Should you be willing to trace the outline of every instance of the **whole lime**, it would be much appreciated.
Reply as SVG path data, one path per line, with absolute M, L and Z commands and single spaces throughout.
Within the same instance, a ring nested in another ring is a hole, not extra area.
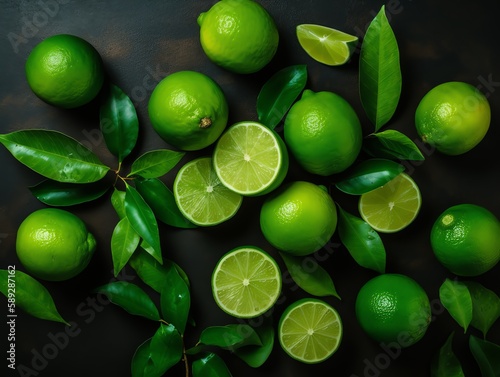
M 77 36 L 65 34 L 58 34 L 45 39 L 32 50 L 27 59 L 25 66 L 26 77 L 29 85 L 35 94 L 44 101 L 50 104 L 64 108 L 74 108 L 86 104 L 95 98 L 103 85 L 104 77 L 104 71 L 101 57 L 97 50 L 87 41 Z
M 284 139 L 294 157 L 305 170 L 311 173 L 326 176 L 344 171 L 355 161 L 361 149 L 362 141 L 362 131 L 359 119 L 355 111 L 345 99 L 334 93 L 325 91 L 316 93 L 310 90 L 305 90 L 300 100 L 293 105 L 287 114 L 284 125 Z
M 180 71 L 171 74 L 160 81 L 151 94 L 148 106 L 149 117 L 153 127 L 162 139 L 172 146 L 182 150 L 189 151 L 200 150 L 214 143 L 224 130 L 227 124 L 228 116 L 228 105 L 224 94 L 220 86 L 212 79 L 204 74 L 194 71 Z
M 442 153 L 450 155 L 457 155 L 465 153 L 475 147 L 485 136 L 490 126 L 491 114 L 490 106 L 484 94 L 470 84 L 462 82 L 446 82 L 431 89 L 421 100 L 416 110 L 415 117 L 416 130 L 423 141 L 433 146 Z
M 258 3 L 252 0 L 221 0 L 213 5 L 208 11 L 200 14 L 197 20 L 200 27 L 200 39 L 201 45 L 208 58 L 216 64 L 230 71 L 245 74 L 257 72 L 270 62 L 276 53 L 279 41 L 279 34 L 275 22 L 268 12 Z
M 439 262 L 454 274 L 464 276 L 475 276 L 485 273 L 494 267 L 500 259 L 500 223 L 496 216 L 484 207 L 471 204 L 459 204 L 446 209 L 436 220 L 432 228 L 430 237 L 432 249 Z
M 84 222 L 78 217 L 70 212 L 54 208 L 44 208 L 36 211 L 27 216 L 18 229 L 16 244 L 17 256 L 27 271 L 36 277 L 51 281 L 60 281 L 69 279 L 77 275 L 85 269 L 93 256 L 96 245 L 96 241 L 93 235 L 88 231 Z

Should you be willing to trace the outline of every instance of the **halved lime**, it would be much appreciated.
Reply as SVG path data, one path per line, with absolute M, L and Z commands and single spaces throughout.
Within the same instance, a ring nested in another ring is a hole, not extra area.
M 179 170 L 174 181 L 173 190 L 175 200 L 182 214 L 189 220 L 195 224 L 201 226 L 209 226 L 218 224 L 227 220 L 236 214 L 242 202 L 242 196 L 230 190 L 221 184 L 214 170 L 211 157 L 201 157 L 188 162 Z
M 217 264 L 212 275 L 212 290 L 215 301 L 222 310 L 231 315 L 238 318 L 251 318 L 259 316 L 269 310 L 276 302 L 281 292 L 282 282 L 281 272 L 275 260 L 268 254 L 259 248 L 252 246 L 243 246 L 232 250 L 225 254 Z
M 287 354 L 293 358 L 299 361 L 310 364 L 322 362 L 335 353 L 341 342 L 343 330 L 341 319 L 337 311 L 327 303 L 321 300 L 312 298 L 305 298 L 292 303 L 284 312 L 281 317 L 278 327 L 278 334 L 280 345 Z
M 392 233 L 401 230 L 410 224 L 416 217 L 420 209 L 422 200 L 419 188 L 413 179 L 405 173 L 401 173 L 393 179 L 384 185 L 367 193 L 361 195 L 359 202 L 359 211 L 362 218 L 372 227 L 379 232 Z
M 266 194 L 278 187 L 284 179 L 288 170 L 288 155 L 286 147 L 280 136 L 269 128 L 257 122 L 246 121 L 237 123 L 228 128 L 220 138 L 215 147 L 213 156 L 215 170 L 222 183 L 231 190 L 245 196 L 253 196 Z
M 341 31 L 320 25 L 310 24 L 301 24 L 296 27 L 296 32 L 299 43 L 309 56 L 321 63 L 331 66 L 336 66 L 344 64 L 349 61 L 355 49 L 358 42 L 358 37 L 345 33 Z

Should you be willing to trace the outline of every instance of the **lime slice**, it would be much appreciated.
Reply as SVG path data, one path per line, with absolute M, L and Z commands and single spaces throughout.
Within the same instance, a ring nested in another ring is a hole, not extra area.
M 421 196 L 419 188 L 412 178 L 405 173 L 401 173 L 393 179 L 384 185 L 367 193 L 361 195 L 359 202 L 359 211 L 363 219 L 372 227 L 379 232 L 392 233 L 401 230 L 410 224 L 416 217 L 421 206 Z
M 212 275 L 212 290 L 215 301 L 222 310 L 231 315 L 238 318 L 253 318 L 266 312 L 274 305 L 281 292 L 282 280 L 280 270 L 274 259 L 261 249 L 251 246 L 247 246 L 234 249 L 224 255 L 217 264 Z
M 303 24 L 296 27 L 296 32 L 299 43 L 309 56 L 321 63 L 331 66 L 336 66 L 344 64 L 349 61 L 357 45 L 358 37 L 328 27 L 312 24 Z
M 218 224 L 227 220 L 233 216 L 238 210 L 242 202 L 242 196 L 226 188 L 219 180 L 213 168 L 211 157 L 201 157 L 187 163 L 179 170 L 174 181 L 173 190 L 176 203 L 179 209 L 184 216 L 193 223 L 200 226 L 209 226 Z
M 306 298 L 297 301 L 289 306 L 282 315 L 278 327 L 278 335 L 281 346 L 286 353 L 293 358 L 299 361 L 310 364 L 322 362 L 335 353 L 341 343 L 342 335 L 342 325 L 340 317 L 337 311 L 326 303 L 318 299 Z
M 266 194 L 278 187 L 285 177 L 288 170 L 288 155 L 286 147 L 281 137 L 268 127 L 256 122 L 239 122 L 228 128 L 218 141 L 215 147 L 213 156 L 215 170 L 222 183 L 231 190 L 245 196 L 253 196 Z

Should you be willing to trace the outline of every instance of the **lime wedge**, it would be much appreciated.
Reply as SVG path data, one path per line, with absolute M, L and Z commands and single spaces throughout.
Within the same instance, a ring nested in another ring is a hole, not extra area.
M 261 249 L 251 246 L 247 246 L 234 249 L 225 254 L 217 264 L 212 275 L 212 291 L 216 303 L 223 311 L 237 318 L 251 318 L 259 316 L 269 310 L 276 302 L 281 292 L 282 283 L 281 272 L 275 260 Z
M 186 163 L 178 172 L 174 181 L 173 188 L 174 196 L 178 207 L 182 214 L 189 220 L 195 224 L 201 226 L 209 226 L 218 224 L 227 220 L 233 216 L 238 210 L 242 202 L 242 196 L 226 188 L 219 180 L 213 168 L 211 157 L 201 157 Z
M 401 230 L 410 224 L 416 217 L 420 209 L 422 200 L 419 188 L 412 178 L 405 173 L 401 173 L 393 179 L 384 185 L 367 193 L 361 195 L 359 202 L 359 211 L 361 216 L 371 227 L 380 232 L 387 233 L 392 233 Z
M 213 155 L 215 171 L 223 184 L 233 191 L 245 196 L 254 196 L 266 194 L 278 187 L 284 179 L 288 170 L 288 155 L 286 147 L 280 136 L 269 128 L 257 122 L 241 122 L 235 124 L 226 130 L 216 144 Z
M 331 66 L 336 66 L 344 64 L 348 62 L 356 48 L 358 41 L 358 37 L 334 29 L 319 25 L 311 24 L 301 24 L 296 27 L 296 32 L 299 43 L 309 56 L 319 62 Z
M 297 301 L 289 306 L 282 314 L 278 327 L 278 335 L 281 346 L 286 353 L 293 358 L 299 361 L 310 364 L 322 362 L 335 353 L 341 343 L 342 335 L 342 323 L 338 313 L 333 307 L 318 299 L 306 298 Z

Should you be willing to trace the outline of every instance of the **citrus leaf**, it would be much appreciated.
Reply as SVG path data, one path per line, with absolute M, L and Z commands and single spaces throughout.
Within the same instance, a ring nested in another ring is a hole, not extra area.
M 139 245 L 140 237 L 131 225 L 127 217 L 124 217 L 118 222 L 113 231 L 111 239 L 111 249 L 114 271 L 115 278 L 127 263 Z
M 157 219 L 168 225 L 180 228 L 196 228 L 197 226 L 186 219 L 177 206 L 173 192 L 160 180 L 156 178 L 152 178 L 148 179 L 137 179 L 136 184 L 136 188 L 140 194 L 153 211 Z
M 132 358 L 131 367 L 131 373 L 132 377 L 160 377 L 164 374 L 160 371 L 155 371 L 155 366 L 152 360 L 151 355 L 150 349 L 152 337 L 141 344 L 136 350 Z
M 234 350 L 244 346 L 251 345 L 261 346 L 262 344 L 259 336 L 251 326 L 244 324 L 230 324 L 225 326 L 211 326 L 204 329 L 201 334 L 199 339 L 200 343 L 210 346 L 214 346 L 229 350 Z
M 234 354 L 244 361 L 250 366 L 254 368 L 257 368 L 264 364 L 269 357 L 273 349 L 275 336 L 274 328 L 271 323 L 265 323 L 254 327 L 254 329 L 259 337 L 262 345 L 250 345 L 238 348 L 239 349 L 234 350 Z
M 192 376 L 195 377 L 232 377 L 232 376 L 225 363 L 221 357 L 214 353 L 209 353 L 199 359 L 195 360 L 192 364 Z
M 431 377 L 464 377 L 463 371 L 459 361 L 452 349 L 452 344 L 454 333 L 453 331 L 444 344 L 437 353 L 432 360 L 431 369 Z
M 177 269 L 172 266 L 171 268 L 167 269 L 160 294 L 160 301 L 162 316 L 168 322 L 174 325 L 181 334 L 184 334 L 185 329 L 189 314 L 191 302 L 189 288 L 184 280 L 177 271 Z
M 156 178 L 164 175 L 167 173 L 184 157 L 185 153 L 165 149 L 157 150 L 147 152 L 136 159 L 131 166 L 131 170 L 128 176 L 139 176 L 145 178 Z
M 415 143 L 401 132 L 394 130 L 385 130 L 385 131 L 374 133 L 368 136 L 364 141 L 363 150 L 369 154 L 375 157 L 394 159 L 420 161 L 426 160 L 425 158 Z
M 334 296 L 340 299 L 333 282 L 330 276 L 323 267 L 322 268 L 313 257 L 308 256 L 304 257 L 294 256 L 284 253 L 280 253 L 290 275 L 295 283 L 301 288 L 308 293 L 317 296 Z
M 375 127 L 376 132 L 391 119 L 396 110 L 400 97 L 402 85 L 402 79 L 399 56 L 399 50 L 396 38 L 387 18 L 385 11 L 385 6 L 382 6 L 380 11 L 371 22 L 366 32 L 361 46 L 359 68 L 360 96 L 362 105 L 368 117 Z
M 259 121 L 273 130 L 281 120 L 294 102 L 305 87 L 307 80 L 307 69 L 306 65 L 294 65 L 282 69 L 273 75 L 262 87 L 257 98 L 257 112 Z
M 481 331 L 485 337 L 490 328 L 500 316 L 500 299 L 496 293 L 486 288 L 480 283 L 473 281 L 465 281 L 463 282 L 469 290 L 472 300 L 472 316 L 471 325 Z
M 472 319 L 472 315 L 473 311 L 472 306 L 472 299 L 468 288 L 464 283 L 457 281 L 453 281 L 447 278 L 439 288 L 439 295 L 441 303 L 458 324 L 463 328 L 465 333 Z
M 115 188 L 111 197 L 111 202 L 114 209 L 118 215 L 119 219 L 126 217 L 125 208 L 125 200 L 126 192 L 124 191 L 119 190 Z
M 52 297 L 47 289 L 40 283 L 29 275 L 21 271 L 13 269 L 14 270 L 0 270 L 0 291 L 7 297 L 9 304 L 14 304 L 15 306 L 9 306 L 9 313 L 15 313 L 15 308 L 19 307 L 29 314 L 40 319 L 60 322 L 69 325 L 60 315 L 56 307 Z
M 384 273 L 386 265 L 386 252 L 382 241 L 378 233 L 367 223 L 362 219 L 355 216 L 345 211 L 338 205 L 339 213 L 339 217 L 338 228 L 340 240 L 347 249 L 357 264 L 365 268 L 371 269 L 380 273 Z
M 117 281 L 98 287 L 95 291 L 106 295 L 111 302 L 119 306 L 131 314 L 141 316 L 153 320 L 160 320 L 159 313 L 154 303 L 148 295 L 137 285 L 123 281 Z
M 500 377 L 500 346 L 496 344 L 476 337 L 471 335 L 469 339 L 469 347 L 472 353 L 474 358 L 479 366 L 481 373 L 482 377 Z
M 110 185 L 102 180 L 96 182 L 83 184 L 68 183 L 51 180 L 45 180 L 34 186 L 30 187 L 30 190 L 35 197 L 43 203 L 52 206 L 70 206 L 89 202 L 97 199 L 101 197 L 107 192 L 110 187 Z
M 353 195 L 361 195 L 382 186 L 396 177 L 404 170 L 404 166 L 388 159 L 370 159 L 361 162 L 352 168 L 343 179 L 335 184 L 338 189 L 346 193 Z
M 159 328 L 151 339 L 149 350 L 150 356 L 156 371 L 164 373 L 179 362 L 181 360 L 183 353 L 183 342 L 181 336 L 175 327 L 171 324 L 167 325 L 161 323 Z
M 39 174 L 45 177 L 59 182 L 76 183 L 88 183 L 97 181 L 104 177 L 110 168 L 103 165 L 96 155 L 90 150 L 72 138 L 60 132 L 40 129 L 33 129 L 31 130 L 22 130 L 0 135 L 0 141 L 18 161 Z
M 128 156 L 135 146 L 137 141 L 139 130 L 139 124 L 135 107 L 130 99 L 118 86 L 111 84 L 106 97 L 100 108 L 100 127 L 107 147 L 111 153 L 117 157 L 120 163 Z

